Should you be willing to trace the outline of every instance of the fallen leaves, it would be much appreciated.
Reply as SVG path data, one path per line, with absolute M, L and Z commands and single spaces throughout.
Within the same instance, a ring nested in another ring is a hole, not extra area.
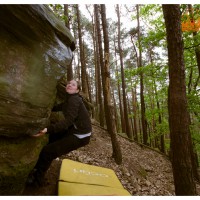
M 174 191 L 174 187 L 172 171 L 172 167 L 170 161 L 164 156 L 148 148 L 142 147 L 135 143 L 127 140 L 119 136 L 117 136 L 122 151 L 123 161 L 121 165 L 117 165 L 112 157 L 112 149 L 111 140 L 109 136 L 107 131 L 98 126 L 93 126 L 93 133 L 90 144 L 77 150 L 70 153 L 54 160 L 50 168 L 47 172 L 46 177 L 48 179 L 49 185 L 43 187 L 36 191 L 28 191 L 28 193 L 24 193 L 24 195 L 56 195 L 56 191 L 57 187 L 56 183 L 58 179 L 60 166 L 62 161 L 62 159 L 66 158 L 88 164 L 109 168 L 114 170 L 117 176 L 124 187 L 127 190 L 134 196 L 170 196 L 175 195 Z M 197 185 L 197 190 L 200 191 L 200 185 Z

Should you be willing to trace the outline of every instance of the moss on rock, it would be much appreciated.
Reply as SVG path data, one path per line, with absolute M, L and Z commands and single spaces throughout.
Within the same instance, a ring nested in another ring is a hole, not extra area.
M 48 141 L 47 136 L 43 136 L 45 137 L 35 138 L 31 137 L 13 138 L 1 138 L 0 143 L 0 195 L 15 195 L 19 194 L 23 191 L 25 183 L 29 173 L 34 167 L 37 161 L 38 156 L 42 148 L 47 142 Z

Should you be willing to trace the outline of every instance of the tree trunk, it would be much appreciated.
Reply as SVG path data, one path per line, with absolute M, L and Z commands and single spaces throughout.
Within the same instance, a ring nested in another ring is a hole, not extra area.
M 120 58 L 121 71 L 122 85 L 123 99 L 124 111 L 124 115 L 125 123 L 126 133 L 129 138 L 132 138 L 132 133 L 131 135 L 129 120 L 128 115 L 128 111 L 126 97 L 126 84 L 124 79 L 124 75 L 123 60 L 121 44 L 120 40 L 121 36 L 120 31 L 120 18 L 119 9 L 119 5 L 117 3 L 117 5 L 116 9 L 117 7 L 118 24 L 118 46 Z
M 100 73 L 101 75 L 101 70 L 100 65 L 103 65 L 103 58 L 102 51 L 102 47 L 100 46 L 99 45 L 101 41 L 101 35 L 98 35 L 98 31 L 101 29 L 98 27 L 97 26 L 100 26 L 99 18 L 98 13 L 98 8 L 97 4 L 94 4 L 95 21 L 96 27 L 95 29 L 96 41 L 96 58 L 97 68 L 96 72 L 97 82 L 97 86 L 98 94 L 97 92 L 98 100 L 98 105 L 97 103 L 98 108 L 98 112 L 99 116 L 100 126 L 104 127 L 104 112 L 102 96 L 102 91 L 101 80 Z M 100 38 L 100 42 L 99 40 Z
M 86 99 L 89 99 L 88 88 L 87 89 L 86 73 L 86 68 L 85 63 L 84 52 L 83 52 L 84 50 L 82 38 L 82 33 L 81 28 L 80 17 L 79 6 L 77 3 L 76 7 L 77 15 L 78 33 L 79 41 L 80 54 L 81 70 L 81 76 L 82 90 L 85 95 Z
M 112 96 L 114 107 L 114 112 L 115 120 L 116 132 L 119 132 L 119 127 L 118 120 L 117 111 L 117 107 L 115 99 L 114 93 L 113 91 Z
M 133 110 L 134 115 L 133 119 L 134 123 L 134 134 L 135 132 L 134 137 L 134 141 L 135 139 L 138 143 L 138 133 L 137 118 L 137 99 L 136 92 L 136 88 L 132 88 L 132 96 Z
M 169 69 L 169 95 L 168 99 L 169 119 L 170 135 L 171 139 L 172 161 L 173 172 L 175 187 L 175 191 L 176 195 L 196 195 L 196 189 L 193 174 L 191 156 L 191 140 L 189 126 L 189 116 L 187 108 L 186 88 L 185 81 L 185 71 L 183 51 L 183 42 L 182 37 L 181 26 L 180 5 L 162 5 L 165 20 L 166 28 L 168 49 Z
M 69 16 L 69 5 L 68 4 L 64 4 L 64 10 L 65 22 L 65 26 L 69 29 L 70 29 Z
M 138 138 L 138 131 L 137 118 L 137 114 L 138 116 L 137 111 L 137 93 L 136 88 L 135 86 L 134 91 L 132 88 L 132 92 L 133 106 L 134 120 L 135 138 L 136 136 L 135 140 L 138 142 L 139 141 Z M 139 67 L 139 61 L 138 54 L 136 48 L 136 47 L 133 40 L 133 36 L 131 36 L 131 39 L 135 53 L 136 54 L 137 68 Z M 139 120 L 138 123 L 139 125 Z M 140 124 L 139 127 L 140 129 Z M 141 135 L 141 132 L 140 133 Z
M 121 93 L 119 80 L 117 84 L 118 89 L 119 103 L 120 113 L 121 125 L 122 133 L 125 133 L 126 132 L 125 125 L 124 113 L 122 104 Z
M 147 128 L 147 123 L 145 115 L 145 109 L 144 92 L 143 76 L 143 72 L 141 70 L 140 75 L 140 90 L 141 106 L 141 120 L 142 126 L 143 140 L 143 144 L 148 145 L 147 143 L 148 139 Z M 138 36 L 139 52 L 139 60 L 138 67 L 142 67 L 142 54 L 140 38 L 140 29 L 139 12 L 139 6 L 138 4 L 136 5 L 137 11 L 137 20 L 138 26 L 137 24 L 138 30 Z
M 113 150 L 113 156 L 117 164 L 121 164 L 122 162 L 122 157 L 121 150 L 119 144 L 117 140 L 116 133 L 115 121 L 113 112 L 113 108 L 111 105 L 111 98 L 110 83 L 110 79 L 109 60 L 109 44 L 107 27 L 106 14 L 105 8 L 105 4 L 101 4 L 101 11 L 102 23 L 104 39 L 104 66 L 100 66 L 102 67 L 101 70 L 103 82 L 105 84 L 101 84 L 103 85 L 104 101 L 105 112 L 107 127 L 109 133 L 111 137 L 112 144 Z
M 133 118 L 131 118 L 133 117 L 129 118 L 129 122 L 130 128 L 129 126 L 130 130 L 131 134 L 132 132 L 132 136 L 131 136 L 133 140 L 134 136 L 135 133 L 134 132 L 133 122 Z M 129 113 L 133 112 L 131 110 L 130 103 L 127 95 L 126 97 L 128 109 L 128 113 Z
M 124 114 L 122 106 L 121 96 L 120 85 L 119 81 L 117 80 L 118 95 L 119 99 L 119 104 L 120 114 L 121 128 L 121 132 L 124 133 L 125 133 L 125 127 Z M 117 58 L 116 49 L 115 36 L 114 38 L 114 44 L 115 52 L 116 68 L 116 76 L 119 77 L 118 69 Z
M 160 111 L 160 104 L 158 100 L 158 96 L 157 91 L 156 84 L 154 81 L 155 93 L 156 98 L 157 108 L 159 113 L 158 114 L 158 123 L 161 124 L 162 124 L 162 119 Z M 160 148 L 161 152 L 165 153 L 165 146 L 164 137 L 164 133 L 161 132 L 160 135 L 161 133 L 160 140 Z
M 68 4 L 64 4 L 64 11 L 65 21 L 65 25 L 70 31 L 70 27 L 69 12 L 69 8 Z M 67 81 L 69 81 L 73 79 L 73 74 L 72 63 L 70 63 L 67 67 Z

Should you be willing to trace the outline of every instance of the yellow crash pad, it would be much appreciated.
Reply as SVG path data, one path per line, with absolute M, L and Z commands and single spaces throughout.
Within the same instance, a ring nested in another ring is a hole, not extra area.
M 105 196 L 109 195 L 116 196 L 130 196 L 130 193 L 126 190 L 123 187 L 116 175 L 114 171 L 110 169 L 91 165 L 78 162 L 66 159 L 64 159 L 61 166 L 59 179 L 58 186 L 58 195 L 61 196 Z

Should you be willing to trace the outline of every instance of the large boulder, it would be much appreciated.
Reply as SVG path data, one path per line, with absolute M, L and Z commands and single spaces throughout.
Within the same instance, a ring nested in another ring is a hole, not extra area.
M 71 63 L 72 57 L 72 52 L 75 48 L 75 42 L 70 32 L 64 25 L 53 13 L 46 5 L 25 5 L 0 5 L 0 63 L 0 195 L 19 195 L 23 190 L 27 176 L 34 166 L 37 160 L 42 147 L 47 142 L 47 138 L 34 138 L 30 136 L 43 128 L 49 123 L 49 117 L 55 101 L 58 83 L 66 72 L 67 66 Z

